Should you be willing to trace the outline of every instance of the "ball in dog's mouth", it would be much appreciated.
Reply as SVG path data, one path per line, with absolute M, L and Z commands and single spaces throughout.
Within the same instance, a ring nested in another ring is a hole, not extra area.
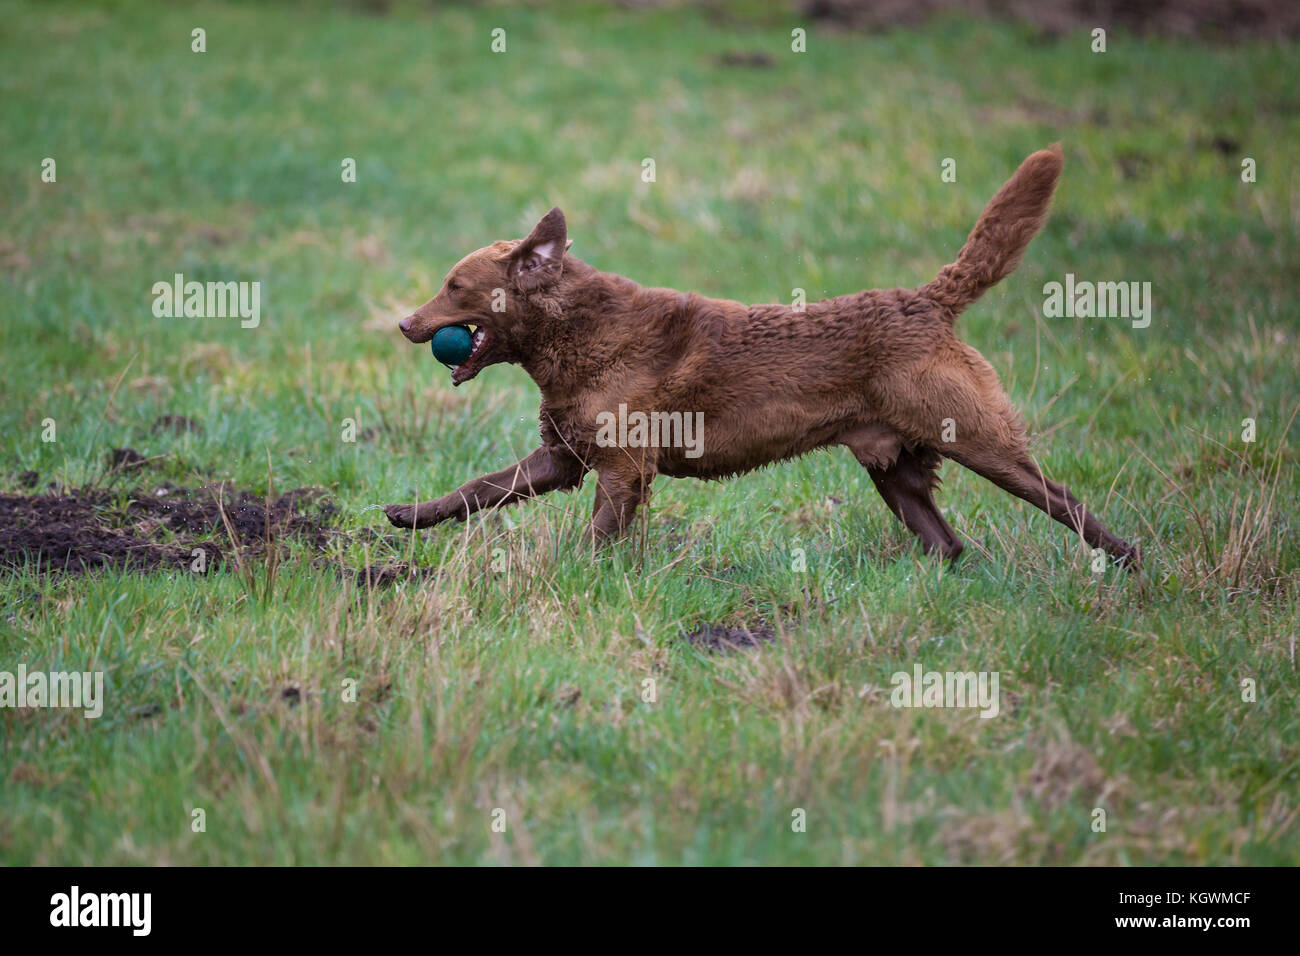
M 481 363 L 473 361 L 476 357 L 480 358 L 487 338 L 486 330 L 480 328 L 472 330 L 466 325 L 447 326 L 438 330 L 431 341 L 431 348 L 435 358 L 451 369 L 453 386 L 457 386 L 474 377 L 481 368 Z
M 438 329 L 431 339 L 431 350 L 434 357 L 443 364 L 452 367 L 460 365 L 472 354 L 474 344 L 472 334 L 468 326 L 452 325 Z

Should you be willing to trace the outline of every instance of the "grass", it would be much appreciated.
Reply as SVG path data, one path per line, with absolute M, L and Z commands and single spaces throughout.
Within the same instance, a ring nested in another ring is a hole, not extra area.
M 1110 33 L 1107 54 L 1092 54 L 1086 30 L 1043 42 L 1017 26 L 952 18 L 883 35 L 839 34 L 772 14 L 752 28 L 687 11 L 399 5 L 386 17 L 325 6 L 4 3 L 0 140 L 0 340 L 6 396 L 0 411 L 0 490 L 15 493 L 24 470 L 71 488 L 102 481 L 108 449 L 131 445 L 152 458 L 140 481 L 328 488 L 342 509 L 334 555 L 303 548 L 213 573 L 0 576 L 0 668 L 103 670 L 108 700 L 98 721 L 64 710 L 0 710 L 0 862 L 48 864 L 628 864 L 1281 864 L 1300 858 L 1296 450 L 1290 439 L 1300 370 L 1294 46 L 1211 47 Z M 392 328 L 462 254 L 495 238 L 519 236 L 553 203 L 566 210 L 576 256 L 644 282 L 759 302 L 924 282 L 952 257 L 983 204 L 1027 152 L 1059 138 L 1068 162 L 1052 218 L 1017 272 L 961 319 L 961 333 L 993 362 L 1036 433 L 1041 464 L 1148 554 L 1142 575 L 1092 571 L 1088 552 L 1069 532 L 972 475 L 947 465 L 940 503 L 969 547 L 961 565 L 942 569 L 920 555 L 847 453 L 823 453 L 715 486 L 661 479 L 638 539 L 596 558 L 580 547 L 592 489 L 413 536 L 390 530 L 372 504 L 434 496 L 525 454 L 536 444 L 536 391 L 520 369 L 496 366 L 462 389 Z M 1066 274 L 1153 283 L 1154 321 L 1042 318 L 1042 285 Z M 263 321 L 154 318 L 150 287 L 179 271 L 189 279 L 262 281 Z M 891 673 L 925 669 L 999 672 L 1002 714 L 890 708 Z M 777 640 L 759 650 L 712 655 L 681 637 L 703 623 L 774 626 Z M 367 590 L 336 571 L 401 560 L 435 570 L 424 582 Z M 727 50 L 768 51 L 771 69 L 720 66 Z M 165 412 L 195 418 L 203 433 L 152 433 Z M 809 26 L 808 53 L 790 53 L 789 30 Z M 489 52 L 492 28 L 507 29 L 507 53 Z M 1258 182 L 1241 182 L 1241 157 L 1256 159 Z M 207 53 L 190 52 L 193 27 L 207 30 Z M 357 183 L 341 183 L 342 158 L 357 160 Z M 957 160 L 957 183 L 940 181 L 943 158 Z M 39 179 L 45 156 L 57 160 L 57 183 Z

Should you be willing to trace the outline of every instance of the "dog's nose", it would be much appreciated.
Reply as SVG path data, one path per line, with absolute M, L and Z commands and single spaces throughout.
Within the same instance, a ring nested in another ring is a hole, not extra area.
M 409 332 L 412 320 L 412 316 L 408 316 L 399 321 L 399 329 L 404 333 Z

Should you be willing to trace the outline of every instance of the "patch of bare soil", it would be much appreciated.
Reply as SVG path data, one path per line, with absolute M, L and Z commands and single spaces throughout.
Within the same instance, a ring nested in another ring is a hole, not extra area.
M 344 568 L 341 572 L 345 578 L 362 587 L 375 589 L 386 588 L 405 581 L 418 583 L 433 575 L 436 569 L 415 567 L 405 562 L 395 562 L 382 565 L 372 565 L 356 569 L 352 568 Z
M 220 565 L 226 551 L 236 544 L 246 553 L 259 553 L 289 537 L 323 550 L 337 509 L 320 489 L 303 488 L 287 492 L 268 502 L 264 494 L 217 485 L 189 488 L 166 484 L 151 491 L 139 488 L 129 492 L 87 489 L 32 495 L 0 494 L 0 570 L 35 566 L 42 572 L 79 572 L 108 567 L 143 571 L 168 568 L 191 569 L 195 563 L 194 549 L 205 551 L 204 570 Z
M 712 624 L 706 624 L 685 635 L 685 639 L 690 643 L 706 651 L 718 652 L 755 647 L 773 641 L 777 635 L 773 628 L 763 625 L 735 627 Z
M 807 16 L 827 23 L 874 31 L 921 23 L 938 13 L 955 12 L 1025 21 L 1049 36 L 1073 30 L 1103 28 L 1109 31 L 1122 28 L 1149 35 L 1196 37 L 1214 40 L 1238 41 L 1248 38 L 1294 37 L 1300 34 L 1300 4 L 1292 0 L 798 0 L 797 7 Z

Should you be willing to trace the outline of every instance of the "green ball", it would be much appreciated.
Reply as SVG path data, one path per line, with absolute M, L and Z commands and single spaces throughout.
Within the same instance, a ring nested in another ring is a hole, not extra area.
M 473 339 L 469 329 L 464 326 L 449 326 L 437 330 L 431 341 L 432 353 L 438 361 L 450 367 L 458 366 L 468 358 L 473 350 Z

